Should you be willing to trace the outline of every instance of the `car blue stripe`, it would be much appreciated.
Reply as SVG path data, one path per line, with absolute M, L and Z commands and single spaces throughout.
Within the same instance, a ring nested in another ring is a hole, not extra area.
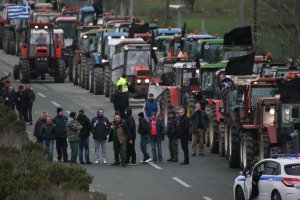
M 265 175 L 261 176 L 259 180 L 269 180 L 271 177 L 273 180 L 274 181 L 280 181 L 284 178 L 282 177 L 275 176 L 269 175 Z M 234 181 L 237 182 L 241 182 L 246 180 L 246 178 L 238 178 Z

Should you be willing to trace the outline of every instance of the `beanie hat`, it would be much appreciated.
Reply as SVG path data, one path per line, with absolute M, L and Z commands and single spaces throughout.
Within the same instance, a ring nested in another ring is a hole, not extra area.
M 154 112 L 153 113 L 152 111 L 151 116 L 155 115 L 154 116 L 158 115 Z
M 80 113 L 84 114 L 84 110 L 79 110 L 79 114 Z
M 173 110 L 168 113 L 171 114 L 176 115 L 175 111 Z
M 144 114 L 145 113 L 141 112 L 137 114 L 139 115 L 138 116 L 142 118 L 144 118 Z
M 64 110 L 60 107 L 58 108 L 57 109 L 57 114 L 62 111 Z

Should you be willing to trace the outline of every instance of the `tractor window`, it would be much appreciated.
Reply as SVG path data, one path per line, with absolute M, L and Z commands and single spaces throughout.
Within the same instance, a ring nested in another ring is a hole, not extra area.
M 229 52 L 225 52 L 224 59 L 222 60 L 227 60 L 232 57 L 243 56 L 248 54 L 248 52 L 246 51 L 227 51 Z
M 238 94 L 238 90 L 234 90 L 230 92 L 228 96 L 229 100 L 228 98 L 228 105 L 229 113 L 232 115 L 230 116 L 234 116 L 234 111 L 237 106 L 238 108 L 238 98 L 237 100 L 238 96 L 237 98 Z
M 252 88 L 251 101 L 251 106 L 255 106 L 256 103 L 258 98 L 263 97 L 274 97 L 276 93 L 276 90 L 274 88 L 270 87 L 271 88 Z
M 69 37 L 71 36 L 71 32 L 72 32 L 74 26 L 74 22 L 70 23 L 72 22 L 62 22 L 58 23 L 58 28 L 63 30 L 64 32 L 65 37 Z
M 188 41 L 185 41 L 184 48 L 184 52 L 188 52 L 190 57 L 191 58 L 195 60 L 196 59 L 197 49 L 197 43 L 198 41 L 196 40 L 190 41 L 186 40 Z
M 213 91 L 214 83 L 214 75 L 215 71 L 204 71 L 202 75 L 202 90 L 205 91 Z
M 292 108 L 300 108 L 300 104 L 283 104 L 282 107 L 282 125 L 283 127 L 287 127 L 289 125 L 294 123 L 298 123 L 300 122 L 300 118 L 292 118 Z
M 116 46 L 109 46 L 109 58 L 113 57 L 111 56 L 114 55 L 116 52 Z M 107 45 L 108 47 L 108 42 Z
M 215 62 L 220 62 L 222 59 L 222 51 L 220 47 L 220 44 L 214 44 L 204 43 L 203 46 L 202 58 L 204 62 L 212 63 Z
M 56 35 L 59 42 L 61 45 L 65 45 L 64 40 L 64 34 L 62 33 L 60 34 L 55 34 L 55 37 Z
M 37 29 L 33 30 L 32 28 L 31 33 L 30 44 L 43 45 L 51 44 L 50 43 L 50 35 L 48 30 L 44 29 Z
M 137 66 L 144 66 L 148 67 L 148 63 L 150 63 L 150 51 L 128 51 L 127 56 L 127 62 L 126 67 L 127 65 L 127 70 L 126 74 L 129 75 L 133 75 L 134 71 L 134 67 Z
M 166 40 L 159 39 L 157 40 L 156 41 L 156 45 L 158 49 L 157 48 L 156 54 L 158 59 L 162 58 L 162 57 L 166 56 L 169 51 L 169 42 Z
M 116 54 L 112 56 L 112 63 L 111 67 L 112 65 L 112 70 L 118 67 L 123 65 L 124 63 L 124 52 L 122 52 L 117 54 Z
M 114 84 L 116 84 L 119 78 L 122 76 L 123 72 L 123 67 L 119 67 L 117 68 L 113 71 L 112 72 L 112 80 Z
M 174 41 L 174 56 L 177 56 L 180 51 L 180 41 Z
M 93 43 L 91 44 L 89 44 L 89 48 L 88 49 L 89 51 L 93 51 L 97 49 L 97 43 L 99 38 L 97 37 L 92 36 L 88 38 L 93 40 Z
M 94 17 L 94 13 L 82 13 L 82 17 L 81 21 L 83 24 L 83 26 L 89 26 L 90 23 L 93 23 Z
M 53 21 L 53 19 L 57 16 L 37 16 L 33 19 L 34 21 L 32 22 L 40 22 L 41 21 L 45 23 L 45 22 L 49 22 Z
M 87 51 L 88 49 L 88 39 L 82 39 L 82 49 L 83 51 Z
M 273 124 L 274 122 L 275 107 L 273 106 L 271 106 L 271 108 L 269 112 L 266 112 L 264 107 L 263 109 L 263 126 L 267 127 Z

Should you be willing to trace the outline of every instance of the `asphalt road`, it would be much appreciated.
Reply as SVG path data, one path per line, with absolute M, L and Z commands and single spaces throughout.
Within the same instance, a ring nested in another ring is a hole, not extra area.
M 191 199 L 222 200 L 233 199 L 232 190 L 233 183 L 235 178 L 238 175 L 239 169 L 229 169 L 226 159 L 210 153 L 208 148 L 205 149 L 206 156 L 201 156 L 190 157 L 190 165 L 181 165 L 178 163 L 170 163 L 165 161 L 169 158 L 168 143 L 168 138 L 162 144 L 163 157 L 164 161 L 161 163 L 140 164 L 124 167 L 119 166 L 115 167 L 109 165 L 114 162 L 112 142 L 107 145 L 107 158 L 108 164 L 102 164 L 82 165 L 88 172 L 94 176 L 90 189 L 103 192 L 107 194 L 108 199 L 137 200 L 143 199 L 146 200 L 155 199 L 174 200 Z M 71 110 L 77 112 L 82 108 L 90 119 L 96 115 L 96 111 L 100 108 L 104 108 L 104 114 L 110 121 L 113 120 L 114 109 L 108 98 L 92 94 L 88 91 L 75 86 L 66 79 L 66 83 L 62 84 L 54 83 L 53 78 L 47 76 L 46 81 L 36 80 L 31 80 L 31 86 L 36 94 L 36 100 L 33 107 L 33 115 L 34 123 L 39 117 L 42 111 L 47 111 L 53 118 L 56 114 L 56 108 L 59 106 L 63 107 L 66 117 Z M 18 63 L 18 57 L 7 55 L 0 49 L 0 76 L 13 71 L 12 66 Z M 132 99 L 129 104 L 134 105 L 133 112 L 135 118 L 142 109 L 142 102 Z M 142 154 L 139 147 L 139 136 L 137 136 L 136 144 L 137 158 L 138 163 L 142 158 Z M 94 162 L 94 143 L 92 137 L 90 137 L 90 147 L 91 151 L 90 156 L 91 161 Z M 16 91 L 20 83 L 11 76 L 12 85 Z M 27 131 L 31 139 L 32 137 L 33 126 L 27 126 Z M 179 160 L 183 161 L 183 153 L 179 144 Z M 56 151 L 54 147 L 54 158 L 56 161 Z M 150 146 L 148 144 L 148 151 L 151 155 Z M 69 158 L 70 156 L 70 147 L 69 150 Z

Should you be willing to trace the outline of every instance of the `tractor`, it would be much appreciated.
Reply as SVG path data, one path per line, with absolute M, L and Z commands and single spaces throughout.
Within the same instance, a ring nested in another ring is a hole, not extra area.
M 20 79 L 20 83 L 29 83 L 30 79 L 34 79 L 40 77 L 41 75 L 41 79 L 45 79 L 45 74 L 48 73 L 52 78 L 53 76 L 56 83 L 64 83 L 66 76 L 66 68 L 64 60 L 63 61 L 61 46 L 58 40 L 55 40 L 54 33 L 54 25 L 51 23 L 30 23 L 28 27 L 27 35 L 26 36 L 27 40 L 22 45 L 22 55 L 19 60 L 19 64 L 14 66 L 14 79 Z
M 3 8 L 3 15 L 1 19 L 0 20 L 0 49 L 3 49 L 5 51 L 10 50 L 10 45 L 9 40 L 8 41 L 6 35 L 10 35 L 11 34 L 7 34 L 5 27 L 6 25 L 10 25 L 10 21 L 8 15 L 8 7 L 17 5 L 15 4 L 9 3 L 11 4 L 4 4 L 2 10 Z
M 76 17 L 79 11 L 80 7 L 78 6 L 64 6 L 62 9 L 61 14 L 64 16 Z

